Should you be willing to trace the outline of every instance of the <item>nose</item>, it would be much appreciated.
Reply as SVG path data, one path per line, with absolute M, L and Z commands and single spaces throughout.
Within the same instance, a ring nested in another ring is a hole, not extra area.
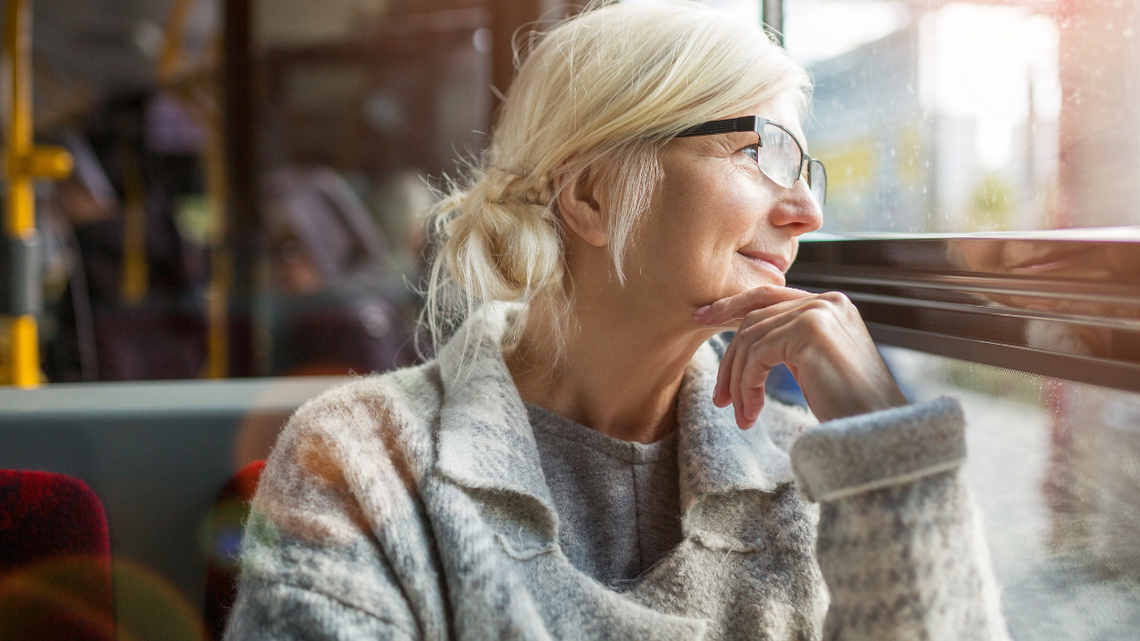
M 799 180 L 790 188 L 784 189 L 782 197 L 778 198 L 769 213 L 770 223 L 776 227 L 784 227 L 794 236 L 798 236 L 808 232 L 817 230 L 821 227 L 823 220 L 821 207 L 811 192 L 805 180 Z

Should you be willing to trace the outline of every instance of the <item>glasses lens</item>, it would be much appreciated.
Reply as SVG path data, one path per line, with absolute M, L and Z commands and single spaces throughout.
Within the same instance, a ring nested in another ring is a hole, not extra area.
M 759 162 L 760 168 L 765 175 L 782 187 L 791 188 L 795 183 L 800 173 L 802 158 L 802 152 L 799 145 L 789 132 L 773 123 L 766 123 L 761 130 L 761 142 Z
M 820 205 L 824 204 L 826 199 L 827 181 L 826 169 L 820 160 L 812 159 L 809 164 L 809 168 L 808 179 L 812 194 Z

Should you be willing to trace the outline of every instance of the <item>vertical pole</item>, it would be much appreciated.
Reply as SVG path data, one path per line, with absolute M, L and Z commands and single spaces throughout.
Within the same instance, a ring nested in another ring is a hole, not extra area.
M 213 320 L 210 330 L 210 373 L 212 377 L 229 376 L 249 376 L 254 374 L 253 300 L 256 295 L 257 258 L 261 247 L 258 189 L 260 178 L 256 160 L 256 96 L 254 90 L 252 19 L 252 0 L 225 0 L 221 90 L 221 121 L 216 131 L 223 136 L 212 143 L 213 153 L 222 158 L 213 167 L 225 173 L 212 179 L 219 188 L 214 193 L 225 193 L 225 226 L 218 229 L 224 239 L 216 245 L 213 265 L 217 286 L 212 293 L 211 304 Z
M 8 196 L 6 234 L 12 238 L 28 240 L 35 235 L 34 196 L 29 163 L 33 150 L 32 109 L 30 55 L 31 13 L 29 0 L 8 0 L 5 30 L 5 46 L 8 58 L 10 83 L 9 128 L 7 157 L 9 192 Z M 37 321 L 35 314 L 25 313 L 9 318 L 10 368 L 9 381 L 16 386 L 31 387 L 40 383 Z
M 540 0 L 492 0 L 488 4 L 491 14 L 492 48 L 491 54 L 492 68 L 492 85 L 497 94 L 505 96 L 515 73 L 514 56 L 514 37 L 519 28 L 540 19 Z M 500 101 L 496 98 L 492 112 L 496 114 L 492 119 L 496 121 L 500 106 Z
M 228 302 L 232 278 L 232 260 L 225 239 L 227 224 L 227 182 L 225 170 L 225 153 L 221 119 L 217 114 L 211 114 L 205 163 L 207 190 L 212 220 L 208 242 L 210 254 L 210 280 L 207 293 L 207 348 L 206 377 L 214 379 L 227 378 L 229 371 L 229 325 Z
M 780 46 L 784 46 L 784 31 L 783 0 L 762 0 L 762 22 L 767 26 L 767 30 L 773 35 Z

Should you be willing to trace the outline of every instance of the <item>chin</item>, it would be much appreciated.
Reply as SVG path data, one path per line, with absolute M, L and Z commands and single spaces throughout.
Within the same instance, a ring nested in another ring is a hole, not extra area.
M 740 278 L 733 279 L 733 284 L 725 288 L 725 292 L 724 296 L 729 296 L 741 293 L 766 285 L 786 286 L 786 281 L 782 275 L 778 278 L 773 274 L 765 272 L 758 273 L 758 270 L 750 269 L 747 273 L 741 274 Z

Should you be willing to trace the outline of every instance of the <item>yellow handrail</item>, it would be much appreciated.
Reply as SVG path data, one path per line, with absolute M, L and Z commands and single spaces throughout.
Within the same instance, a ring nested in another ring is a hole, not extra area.
M 136 150 L 131 149 L 124 154 L 123 163 L 124 182 L 123 249 L 121 277 L 121 293 L 124 303 L 128 305 L 137 305 L 145 299 L 148 287 L 149 271 L 146 249 L 146 234 L 147 216 L 142 171 Z
M 170 9 L 165 28 L 162 52 L 157 62 L 156 76 L 161 84 L 180 98 L 197 116 L 206 129 L 208 137 L 204 160 L 210 217 L 208 245 L 210 249 L 210 278 L 207 294 L 207 358 L 203 376 L 207 378 L 226 378 L 229 369 L 228 302 L 233 280 L 233 255 L 226 242 L 226 209 L 228 185 L 226 171 L 225 145 L 220 90 L 217 79 L 216 61 L 220 41 L 214 41 L 198 61 L 188 61 L 185 55 L 183 35 L 192 10 L 198 0 L 175 0 Z
M 8 236 L 19 239 L 29 239 L 35 235 L 35 207 L 32 179 L 40 177 L 62 179 L 71 173 L 72 160 L 69 154 L 60 148 L 34 147 L 31 83 L 31 3 L 27 0 L 8 0 L 5 31 L 5 45 L 9 66 L 10 91 L 9 128 L 6 170 L 9 188 L 5 231 Z M 40 376 L 37 323 L 35 314 L 27 313 L 9 318 L 9 364 L 8 383 L 32 388 L 40 383 Z

